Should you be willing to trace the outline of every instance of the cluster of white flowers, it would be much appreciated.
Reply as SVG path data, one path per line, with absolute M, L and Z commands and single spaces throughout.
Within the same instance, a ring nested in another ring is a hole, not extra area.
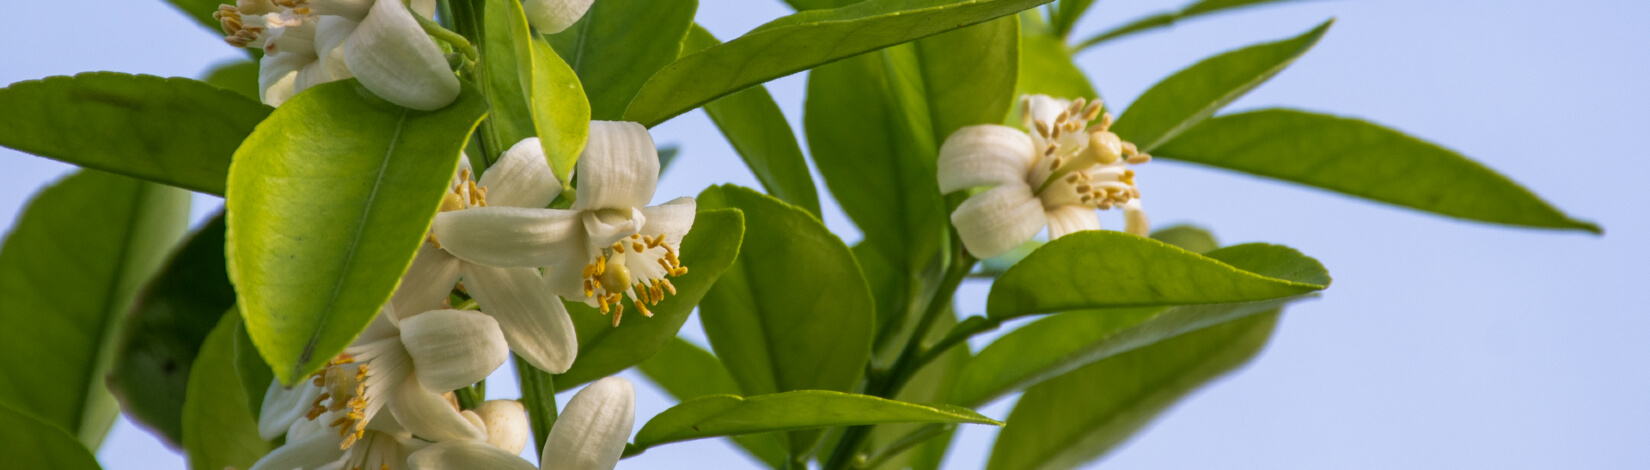
M 532 468 L 519 455 L 528 434 L 525 411 L 516 401 L 489 401 L 472 410 L 460 409 L 451 391 L 470 386 L 502 366 L 512 351 L 534 366 L 554 374 L 567 371 L 577 355 L 578 342 L 573 323 L 558 294 L 581 299 L 613 315 L 615 327 L 622 313 L 621 292 L 642 312 L 675 291 L 668 278 L 687 272 L 678 257 L 680 241 L 695 219 L 695 200 L 683 197 L 655 207 L 644 207 L 653 197 L 659 171 L 656 149 L 646 129 L 636 123 L 595 121 L 590 125 L 590 140 L 575 169 L 581 180 L 572 209 L 546 209 L 561 190 L 536 137 L 521 141 L 506 152 L 476 181 L 467 165 L 461 165 L 427 239 L 390 302 L 349 348 L 309 381 L 289 390 L 272 382 L 260 414 L 260 433 L 268 440 L 286 433 L 287 443 L 258 462 L 254 470 L 383 468 L 387 469 Z M 573 397 L 550 434 L 541 459 L 545 468 L 612 469 L 633 427 L 633 390 L 626 380 L 611 377 L 594 383 Z M 455 288 L 475 301 L 480 310 L 454 310 L 448 297 Z

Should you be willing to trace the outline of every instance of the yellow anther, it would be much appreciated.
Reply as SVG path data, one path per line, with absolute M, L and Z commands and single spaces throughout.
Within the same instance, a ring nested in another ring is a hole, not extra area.
M 634 251 L 639 253 L 643 251 L 645 247 L 642 243 L 636 242 L 632 242 L 631 247 Z
M 584 282 L 584 293 L 585 297 L 590 297 L 594 296 L 594 290 L 592 281 L 587 278 Z
M 638 302 L 634 304 L 638 310 L 646 317 L 652 317 L 653 315 L 645 306 L 644 302 Z
M 625 253 L 624 246 L 623 242 L 614 242 L 610 247 L 613 251 L 620 254 Z
M 640 239 L 643 237 L 639 234 L 633 234 L 629 237 L 634 240 L 639 239 Z
M 623 304 L 616 304 L 616 308 L 613 317 L 613 327 L 617 327 L 619 326 L 623 311 Z
M 581 278 L 589 278 L 595 274 L 595 264 L 587 264 L 587 266 L 583 268 Z
M 664 237 L 661 235 L 651 239 L 647 243 L 648 248 L 655 248 L 662 244 Z
M 671 282 L 667 279 L 661 279 L 661 285 L 672 295 L 676 295 L 677 292 L 676 289 Z
M 604 315 L 609 313 L 610 311 L 606 296 L 598 296 L 597 299 L 598 299 L 599 309 Z
M 1039 135 L 1046 137 L 1050 135 L 1050 128 L 1048 124 L 1042 120 L 1034 121 L 1035 128 Z
M 602 275 L 606 268 L 606 257 L 607 256 L 603 255 L 598 257 L 595 270 L 593 275 Z

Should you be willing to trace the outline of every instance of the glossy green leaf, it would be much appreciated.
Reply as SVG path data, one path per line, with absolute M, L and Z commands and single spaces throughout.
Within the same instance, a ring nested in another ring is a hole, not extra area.
M 437 111 L 420 112 L 394 106 L 371 95 L 353 79 L 315 86 L 284 104 L 250 136 L 234 157 L 227 197 L 227 260 L 248 332 L 279 380 L 288 385 L 315 371 L 343 350 L 380 310 L 409 265 L 430 224 L 458 164 L 458 155 L 488 107 L 474 88 L 467 85 L 455 102 Z
M 259 100 L 258 72 L 259 68 L 258 62 L 250 60 L 241 59 L 221 63 L 216 65 L 208 71 L 202 81 L 217 87 L 233 91 L 254 101 Z
M 668 343 L 662 351 L 641 364 L 639 368 L 644 375 L 680 402 L 710 395 L 742 395 L 732 376 L 713 354 L 680 338 L 675 338 Z M 783 468 L 786 458 L 785 445 L 780 434 L 745 434 L 729 437 L 749 456 L 775 469 Z
M 1251 46 L 1211 57 L 1178 72 L 1154 85 L 1133 102 L 1111 129 L 1119 136 L 1138 145 L 1141 151 L 1149 152 L 1211 116 L 1217 111 L 1274 76 L 1315 45 L 1335 20 L 1330 20 L 1295 38 Z
M 1030 388 L 1018 402 L 998 436 L 986 468 L 990 470 L 1053 469 L 1074 468 L 1102 456 L 1149 423 L 1154 418 L 1187 394 L 1238 368 L 1258 354 L 1273 333 L 1278 317 L 1276 313 L 1252 316 L 1185 335 L 1095 363 Z
M 1281 2 L 1290 0 L 1202 0 L 1177 11 L 1160 13 L 1145 17 L 1097 34 L 1076 45 L 1074 49 L 1080 51 L 1107 41 L 1139 32 L 1171 26 L 1182 20 L 1194 18 L 1203 15 L 1248 7 Z
M 92 453 L 72 436 L 56 426 L 0 403 L 0 455 L 4 455 L 8 466 L 21 469 L 86 470 L 97 470 L 101 468 Z
M 746 231 L 746 218 L 736 210 L 715 210 L 701 203 L 693 225 L 683 240 L 679 251 L 683 265 L 690 269 L 687 274 L 670 279 L 677 291 L 656 305 L 649 307 L 653 317 L 641 316 L 631 300 L 626 300 L 625 315 L 617 328 L 613 326 L 611 317 L 575 299 L 565 302 L 575 324 L 580 350 L 576 361 L 568 371 L 555 377 L 555 385 L 562 390 L 611 375 L 643 362 L 656 354 L 672 341 L 691 313 L 738 257 L 741 241 Z
M 226 310 L 234 305 L 235 295 L 226 273 L 224 253 L 225 226 L 221 215 L 210 220 L 192 235 L 141 292 L 126 319 L 108 381 L 109 386 L 119 399 L 125 414 L 145 425 L 173 446 L 182 445 L 184 397 L 197 353 Z
M 9 325 L 0 336 L 7 352 L 0 355 L 0 402 L 77 436 L 88 448 L 97 448 L 118 414 L 118 404 L 104 383 L 113 361 L 117 337 L 139 291 L 159 268 L 187 228 L 190 198 L 186 191 L 93 170 L 82 170 L 37 192 L 6 237 L 0 256 L 0 322 Z
M 1252 272 L 1157 241 L 1112 231 L 1082 231 L 1062 237 L 1047 244 L 1008 270 L 993 283 L 987 302 L 987 316 L 998 319 L 1078 309 L 1250 302 L 1292 297 L 1325 289 L 1330 281 L 1326 276 L 1303 282 L 1277 278 L 1273 271 L 1323 269 L 1316 261 L 1291 249 L 1266 251 L 1268 270 Z
M 937 424 L 894 423 L 881 425 L 872 428 L 869 440 L 873 460 L 879 457 L 883 459 L 880 464 L 863 468 L 894 470 L 910 468 L 917 470 L 937 470 L 954 434 L 954 429 L 924 430 Z M 944 403 L 960 372 L 972 358 L 968 347 L 956 347 L 919 369 L 893 399 L 909 403 Z M 925 341 L 930 344 L 944 337 L 957 322 L 955 313 L 947 311 L 936 320 Z
M 737 262 L 727 270 L 705 297 L 700 307 L 700 317 L 713 349 L 746 394 L 757 395 L 796 390 L 850 391 L 855 387 L 869 359 L 874 307 L 869 289 L 850 250 L 815 217 L 801 209 L 746 188 L 728 185 L 708 188 L 697 198 L 701 208 L 733 207 L 745 211 L 747 232 Z M 804 455 L 820 434 L 815 431 L 790 434 L 790 449 L 793 455 Z
M 478 71 L 476 85 L 488 96 L 491 109 L 487 118 L 488 124 L 481 127 L 481 132 L 492 134 L 480 136 L 497 147 L 493 151 L 501 152 L 523 139 L 537 135 L 530 96 L 534 72 L 531 42 L 533 38 L 519 1 L 507 0 L 484 0 L 478 8 L 482 10 L 480 47 L 482 70 Z M 472 160 L 480 157 L 482 165 L 475 165 L 479 171 L 485 171 L 500 155 L 471 155 Z
M 768 193 L 788 203 L 802 207 L 817 217 L 821 214 L 816 188 L 793 131 L 785 117 L 764 86 L 758 85 L 705 104 L 704 110 L 751 170 Z M 684 44 L 683 54 L 689 54 L 721 43 L 701 27 L 695 25 Z
M 578 75 L 589 97 L 592 118 L 600 120 L 619 120 L 632 100 L 648 79 L 654 73 L 677 59 L 697 9 L 698 0 L 605 0 L 594 2 L 582 18 L 562 32 L 547 36 L 555 50 Z
M 250 468 L 256 461 L 272 449 L 273 445 L 260 438 L 254 413 L 248 406 L 247 394 L 237 373 L 236 337 L 241 318 L 235 315 L 222 315 L 221 321 L 212 330 L 201 347 L 188 378 L 187 397 L 183 413 L 183 446 L 192 469 Z M 261 395 L 267 388 L 267 383 L 251 391 Z
M 871 0 L 836 9 L 804 11 L 773 21 L 729 42 L 682 58 L 660 70 L 646 83 L 625 112 L 625 118 L 651 126 L 721 97 L 773 79 L 863 53 L 1006 16 L 1045 3 L 1051 0 Z
M 703 438 L 744 434 L 813 429 L 829 427 L 889 423 L 948 423 L 1001 424 L 970 410 L 946 405 L 918 405 L 869 396 L 821 390 L 801 390 L 790 392 L 749 396 L 715 395 L 689 400 L 664 411 L 648 421 L 636 435 L 632 453 L 657 445 Z
M 222 195 L 232 155 L 259 122 L 269 115 L 272 109 L 238 94 L 195 80 L 100 72 L 14 83 L 0 91 L 0 138 L 0 145 L 43 157 L 210 194 Z
M 1477 162 L 1445 148 L 1369 122 L 1292 110 L 1269 109 L 1222 116 L 1205 121 L 1158 148 L 1156 155 L 1308 185 L 1368 199 L 1464 219 L 1519 226 L 1573 229 L 1602 233 L 1596 224 L 1571 218 L 1517 183 Z
M 529 95 L 534 123 L 547 159 L 558 179 L 567 187 L 579 156 L 582 152 L 589 136 L 589 121 L 593 118 L 591 104 L 585 98 L 583 85 L 573 71 L 544 41 L 534 39 L 531 43 L 534 70 Z
M 956 130 L 967 125 L 1002 123 L 1016 100 L 1017 68 L 1003 65 L 1020 63 L 1020 25 L 1018 15 L 1009 15 L 998 19 L 919 40 L 914 43 L 926 95 L 925 99 L 935 142 L 942 142 Z
M 1165 307 L 1147 307 L 1077 311 L 1062 313 L 1043 318 L 1011 332 L 992 342 L 964 369 L 947 402 L 975 408 L 1015 391 L 1092 363 L 1187 333 L 1258 313 L 1276 310 L 1302 296 L 1264 301 Z M 1328 273 L 1322 266 L 1287 247 L 1263 244 L 1245 244 L 1213 250 L 1207 256 L 1239 268 L 1299 283 L 1328 283 Z
M 1098 94 L 1083 71 L 1078 68 L 1062 40 L 1045 25 L 1041 24 L 1041 17 L 1034 11 L 1026 11 L 1019 15 L 1022 24 L 1017 91 L 1017 95 L 1032 94 L 1042 94 L 1065 99 L 1083 98 L 1093 100 Z M 1019 125 L 1018 120 L 1011 117 L 1012 124 Z

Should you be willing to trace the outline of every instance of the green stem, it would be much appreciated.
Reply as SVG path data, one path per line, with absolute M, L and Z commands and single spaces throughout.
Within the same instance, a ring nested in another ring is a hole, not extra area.
M 458 34 L 476 43 L 481 43 L 484 34 L 483 15 L 484 2 L 480 0 L 449 0 L 451 22 Z M 484 172 L 496 157 L 504 148 L 492 117 L 483 120 L 476 132 L 479 143 L 479 158 L 475 155 L 471 156 L 472 166 L 477 173 Z M 487 65 L 483 59 L 477 58 L 475 66 L 464 70 L 465 78 L 478 87 L 484 96 L 491 97 L 494 93 Z
M 467 410 L 472 410 L 478 407 L 480 403 L 484 400 L 484 396 L 477 393 L 475 389 L 471 387 L 465 387 L 454 391 L 454 393 L 459 403 L 460 409 Z
M 528 410 L 536 447 L 537 453 L 542 454 L 547 437 L 558 416 L 556 406 L 555 389 L 551 374 L 535 368 L 518 355 L 513 355 L 521 390 L 523 405 Z
M 436 22 L 417 13 L 411 14 L 425 32 L 435 38 L 447 43 L 460 52 L 468 59 L 475 61 L 480 60 L 476 49 L 464 35 L 448 29 Z

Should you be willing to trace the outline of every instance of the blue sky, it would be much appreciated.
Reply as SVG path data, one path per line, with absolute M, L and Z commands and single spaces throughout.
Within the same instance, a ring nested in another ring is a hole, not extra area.
M 1647 87 L 1650 2 L 1451 1 L 1390 0 L 1293 3 L 1194 21 L 1110 44 L 1079 57 L 1081 64 L 1112 106 L 1123 107 L 1158 79 L 1213 53 L 1299 33 L 1332 16 L 1340 19 L 1314 51 L 1228 110 L 1283 106 L 1371 119 L 1454 149 L 1511 176 L 1569 213 L 1604 224 L 1606 236 L 1495 227 L 1426 215 L 1259 178 L 1160 160 L 1139 170 L 1157 225 L 1185 222 L 1211 227 L 1226 243 L 1261 241 L 1291 245 L 1325 262 L 1336 283 L 1320 300 L 1290 308 L 1270 346 L 1250 367 L 1188 398 L 1096 468 L 1628 468 L 1650 460 L 1650 369 L 1650 315 L 1637 296 L 1650 278 L 1650 198 L 1644 182 L 1650 171 L 1642 142 L 1650 100 Z M 0 83 L 97 70 L 189 77 L 239 53 L 160 2 L 93 0 L 66 7 L 54 1 L 12 4 L 0 36 Z M 682 145 L 684 152 L 658 189 L 661 201 L 725 182 L 758 185 L 700 111 L 656 127 L 655 140 Z M 32 192 L 69 171 L 69 166 L 0 148 L 0 220 L 11 221 Z M 124 420 L 99 453 L 108 469 L 182 468 L 182 459 Z M 657 447 L 619 468 L 721 468 L 746 463 L 731 447 L 716 440 Z M 777 0 L 702 0 L 699 21 L 724 39 L 787 12 Z M 1078 29 L 1088 33 L 1186 2 L 1110 0 L 1099 3 Z M 947 468 L 980 468 L 994 430 L 967 427 Z M 798 130 L 805 73 L 768 84 Z M 983 311 L 985 284 L 967 284 L 958 297 L 960 314 Z M 643 421 L 670 403 L 643 385 L 636 415 Z M 826 223 L 850 242 L 859 235 L 828 201 Z M 499 397 L 514 396 L 507 374 L 499 374 L 488 390 Z M 196 214 L 209 213 L 220 199 L 198 196 Z M 1001 402 L 981 411 L 1003 419 L 1012 402 Z M 685 334 L 704 338 L 691 321 Z M 1122 221 L 1108 213 L 1109 228 Z

